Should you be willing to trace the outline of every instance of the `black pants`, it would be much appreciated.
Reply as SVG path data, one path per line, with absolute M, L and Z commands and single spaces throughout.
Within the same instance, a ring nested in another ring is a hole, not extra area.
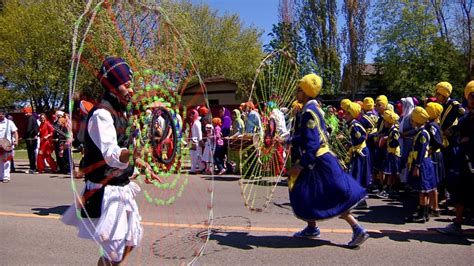
M 37 147 L 37 139 L 33 139 L 35 140 L 26 140 L 26 144 L 29 161 L 29 166 L 30 170 L 36 170 L 36 156 L 35 151 Z
M 59 142 L 55 142 L 55 147 L 56 161 L 58 165 L 59 169 L 61 173 L 68 173 L 70 172 L 69 159 L 69 155 L 70 151 L 68 145 L 66 144 L 64 144 L 63 151 L 63 155 L 61 158 L 60 153 L 60 144 Z

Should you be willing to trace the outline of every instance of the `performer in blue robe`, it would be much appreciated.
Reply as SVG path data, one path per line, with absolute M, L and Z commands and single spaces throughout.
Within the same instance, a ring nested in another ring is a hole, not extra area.
M 412 149 L 409 155 L 407 164 L 409 171 L 409 179 L 414 190 L 419 192 L 419 204 L 417 213 L 406 219 L 407 222 L 419 222 L 423 223 L 429 220 L 428 209 L 429 211 L 429 193 L 436 189 L 437 185 L 433 165 L 431 160 L 429 157 L 429 144 L 430 138 L 429 134 L 425 128 L 425 124 L 429 121 L 429 116 L 425 109 L 418 106 L 412 111 L 411 121 L 414 127 L 419 129 L 415 137 Z
M 375 146 L 376 148 L 375 138 L 377 134 L 377 124 L 379 117 L 378 113 L 374 108 L 375 104 L 374 99 L 370 97 L 366 97 L 363 101 L 363 108 L 364 110 L 362 116 L 361 114 L 360 122 L 364 127 L 367 133 L 367 137 L 366 144 L 368 148 L 370 153 L 370 157 L 371 167 L 375 159 Z
M 458 137 L 458 142 L 460 149 L 458 160 L 460 165 L 461 174 L 456 186 L 456 191 L 454 199 L 453 199 L 456 205 L 456 216 L 452 223 L 444 228 L 438 228 L 437 230 L 442 233 L 460 236 L 462 235 L 462 222 L 465 208 L 474 208 L 474 194 L 472 191 L 474 187 L 474 81 L 470 81 L 466 86 L 464 90 L 464 95 L 466 103 L 467 112 L 459 119 L 459 123 L 455 128 L 455 132 Z
M 324 120 L 315 98 L 319 94 L 322 84 L 322 79 L 313 73 L 305 76 L 300 80 L 296 94 L 297 101 L 304 104 L 299 132 L 294 132 L 298 139 L 293 141 L 301 144 L 299 148 L 300 152 L 300 157 L 296 164 L 289 170 L 290 179 L 288 184 L 291 205 L 296 216 L 308 223 L 307 227 L 294 235 L 295 237 L 316 238 L 320 236 L 320 231 L 316 224 L 316 221 L 340 216 L 350 224 L 353 230 L 353 238 L 347 245 L 354 247 L 361 245 L 369 236 L 367 232 L 350 213 L 351 209 L 367 196 L 365 191 L 353 177 L 344 172 L 335 155 L 329 150 L 328 137 Z
M 362 187 L 367 188 L 370 184 L 372 180 L 370 154 L 370 152 L 366 144 L 367 133 L 365 129 L 357 119 L 360 118 L 361 108 L 358 103 L 351 102 L 344 117 L 349 124 L 349 133 L 351 141 L 351 145 L 348 156 L 346 160 L 350 167 L 349 173 L 357 180 Z
M 441 152 L 442 143 L 443 143 L 442 139 L 441 130 L 439 126 L 439 118 L 443 110 L 443 108 L 441 104 L 435 102 L 431 102 L 427 104 L 425 109 L 430 117 L 430 121 L 428 123 L 425 127 L 430 136 L 430 152 L 429 150 L 430 157 L 433 163 L 437 187 L 441 184 L 445 178 L 445 172 L 443 156 Z M 440 215 L 438 200 L 438 191 L 437 189 L 430 192 L 430 215 L 435 217 L 439 217 Z
M 441 150 L 445 164 L 446 178 L 444 183 L 449 193 L 455 192 L 455 187 L 460 177 L 460 166 L 458 158 L 459 156 L 459 146 L 457 142 L 456 137 L 453 133 L 453 128 L 457 123 L 459 118 L 463 116 L 465 110 L 458 101 L 450 98 L 453 89 L 451 84 L 448 82 L 439 82 L 435 87 L 437 102 L 443 106 L 443 111 L 440 116 L 440 127 L 442 131 L 443 141 L 443 147 Z M 449 199 L 449 194 L 447 196 Z
M 387 188 L 387 194 L 393 197 L 396 193 L 393 188 L 399 181 L 399 176 L 401 169 L 401 159 L 400 138 L 399 127 L 398 120 L 399 122 L 399 117 L 394 111 L 386 109 L 383 115 L 384 123 L 386 128 L 389 128 L 387 137 L 386 138 L 386 142 L 387 158 L 384 162 L 384 171 Z

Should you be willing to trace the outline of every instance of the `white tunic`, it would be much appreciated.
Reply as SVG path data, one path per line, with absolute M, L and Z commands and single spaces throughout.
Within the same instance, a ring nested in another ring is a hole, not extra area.
M 137 246 L 141 241 L 143 234 L 143 228 L 140 223 L 141 219 L 135 199 L 136 193 L 140 191 L 140 187 L 134 182 L 131 182 L 127 185 L 122 187 L 109 185 L 105 187 L 101 210 L 101 217 L 93 219 L 81 218 L 81 204 L 78 200 L 79 195 L 75 195 L 75 203 L 63 214 L 62 221 L 66 224 L 78 227 L 79 231 L 79 237 L 89 239 L 93 239 L 101 243 L 109 243 L 106 241 L 123 241 L 128 246 Z M 128 162 L 124 163 L 119 160 L 121 151 L 126 148 L 119 147 L 117 142 L 116 133 L 111 114 L 106 109 L 99 109 L 94 112 L 89 121 L 87 130 L 93 142 L 100 150 L 108 166 L 115 168 L 124 169 L 128 167 Z M 97 189 L 103 185 L 87 181 L 85 186 L 89 189 Z

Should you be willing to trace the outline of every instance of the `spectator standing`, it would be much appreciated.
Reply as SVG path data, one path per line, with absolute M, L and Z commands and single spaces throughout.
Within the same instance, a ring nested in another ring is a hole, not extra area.
M 5 139 L 10 143 L 12 150 L 18 143 L 18 137 L 17 128 L 14 122 L 10 120 L 5 117 L 6 114 L 4 110 L 0 110 L 0 139 Z M 10 180 L 10 160 L 13 153 L 6 147 L 2 147 L 0 150 L 0 181 L 7 184 Z
M 9 172 L 16 172 L 14 161 L 15 152 L 14 149 L 12 149 L 10 158 L 11 156 L 10 163 L 11 163 L 10 167 L 11 171 Z M 9 116 L 8 114 L 7 119 L 13 122 L 14 124 L 13 118 L 10 114 Z M 18 132 L 16 135 L 16 139 L 15 139 L 12 141 L 18 143 Z
M 26 129 L 24 133 L 23 138 L 25 141 L 28 155 L 29 163 L 29 170 L 27 170 L 27 173 L 32 174 L 37 171 L 36 162 L 36 155 L 37 157 L 36 151 L 38 144 L 38 140 L 39 126 L 36 119 L 33 115 L 31 106 L 26 106 L 23 110 L 27 120 L 26 123 Z
M 52 140 L 54 131 L 52 124 L 47 120 L 46 116 L 43 112 L 40 117 L 41 124 L 39 128 L 40 145 L 37 159 L 38 173 L 44 173 L 45 169 L 45 160 L 46 160 L 51 169 L 52 173 L 57 171 L 57 165 L 55 161 L 51 156 L 53 152 L 54 148 Z

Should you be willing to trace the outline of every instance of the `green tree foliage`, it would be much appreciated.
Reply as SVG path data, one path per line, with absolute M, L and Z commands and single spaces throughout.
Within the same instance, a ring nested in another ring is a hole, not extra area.
M 0 59 L 0 71 L 10 86 L 5 87 L 6 90 L 14 90 L 20 99 L 31 102 L 35 107 L 37 111 L 47 111 L 65 104 L 67 87 L 67 72 L 69 68 L 70 54 L 70 46 L 72 27 L 80 1 L 57 1 L 52 0 L 36 1 L 5 0 L 3 4 L 3 9 L 0 15 Z
M 323 93 L 334 94 L 339 90 L 341 76 L 340 71 L 341 62 L 339 52 L 339 47 L 337 31 L 337 8 L 335 0 L 300 0 L 299 5 L 299 14 L 301 26 L 304 32 L 306 47 L 311 57 L 311 61 L 314 71 L 322 76 L 323 80 Z
M 216 10 L 211 9 L 207 4 L 194 5 L 188 0 L 180 1 L 162 1 L 163 7 L 177 28 L 184 36 L 199 70 L 200 73 L 203 78 L 219 76 L 234 80 L 238 83 L 241 95 L 247 95 L 253 79 L 255 75 L 255 70 L 263 57 L 262 46 L 260 39 L 262 31 L 254 27 L 244 27 L 238 15 L 232 14 L 219 15 Z
M 182 64 L 191 57 L 189 53 L 176 53 L 176 42 L 171 35 L 161 35 L 148 38 L 146 34 L 151 29 L 158 29 L 159 34 L 168 34 L 177 29 L 182 35 L 183 43 L 177 44 L 189 48 L 193 56 L 192 60 L 198 68 L 203 77 L 223 76 L 235 80 L 241 85 L 242 91 L 249 88 L 257 66 L 263 55 L 260 41 L 261 31 L 253 27 L 245 28 L 237 15 L 218 16 L 217 11 L 210 9 L 207 5 L 193 6 L 189 0 L 177 1 L 160 1 L 172 24 L 167 23 L 157 12 L 145 12 L 138 2 L 110 0 L 110 6 L 104 5 L 99 11 L 87 35 L 82 52 L 82 60 L 77 79 L 76 89 L 90 92 L 91 96 L 97 96 L 101 91 L 95 77 L 96 71 L 102 60 L 108 55 L 125 56 L 134 65 L 139 57 L 141 67 L 153 67 L 172 71 L 178 68 L 189 67 Z M 74 26 L 85 5 L 84 0 L 66 1 L 53 0 L 35 1 L 5 0 L 0 17 L 0 72 L 12 88 L 3 86 L 5 90 L 14 90 L 24 102 L 31 102 L 38 111 L 46 111 L 66 105 L 71 54 L 71 48 Z M 79 37 L 83 37 L 88 23 L 92 19 L 90 11 L 79 23 Z M 111 15 L 117 8 L 123 11 Z M 126 32 L 131 34 L 120 36 L 119 32 Z M 161 47 L 154 50 L 149 47 Z
M 432 5 L 424 0 L 411 1 L 405 0 L 384 0 L 376 2 L 374 14 L 376 38 L 379 46 L 376 61 L 383 75 L 383 79 L 387 86 L 390 95 L 397 98 L 411 95 L 424 97 L 432 95 L 435 84 L 440 81 L 448 81 L 453 84 L 455 96 L 459 96 L 461 89 L 464 85 L 465 72 L 462 66 L 463 55 L 454 45 L 446 41 L 446 37 L 440 37 L 436 23 L 436 15 Z
M 268 53 L 277 50 L 284 50 L 294 57 L 298 65 L 299 72 L 298 75 L 302 76 L 312 71 L 311 67 L 308 62 L 310 61 L 305 44 L 301 34 L 301 28 L 295 13 L 294 7 L 289 3 L 293 0 L 280 0 L 279 17 L 279 21 L 277 24 L 273 24 L 272 31 L 268 34 L 271 38 L 270 42 L 264 46 L 266 52 Z

